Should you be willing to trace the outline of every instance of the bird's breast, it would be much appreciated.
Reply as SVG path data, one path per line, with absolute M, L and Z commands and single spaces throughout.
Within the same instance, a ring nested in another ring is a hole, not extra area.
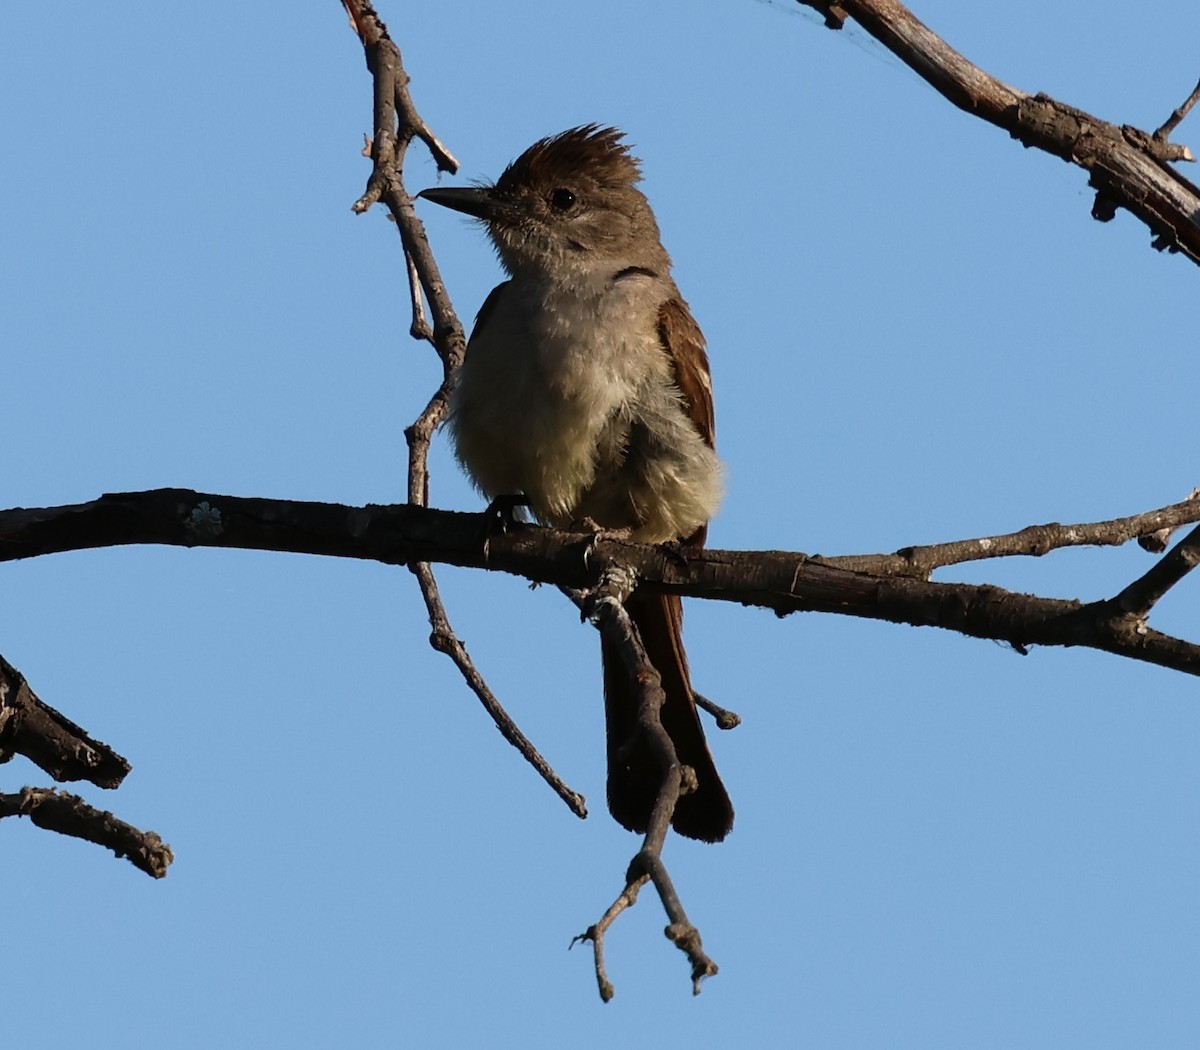
M 592 293 L 535 286 L 523 287 L 515 281 L 504 287 L 474 331 L 452 401 L 451 427 L 459 459 L 480 489 L 490 497 L 521 492 L 528 496 L 539 519 L 565 525 L 573 519 L 581 494 L 595 478 L 597 445 L 605 431 L 666 361 L 657 348 L 655 311 L 621 289 L 602 289 Z

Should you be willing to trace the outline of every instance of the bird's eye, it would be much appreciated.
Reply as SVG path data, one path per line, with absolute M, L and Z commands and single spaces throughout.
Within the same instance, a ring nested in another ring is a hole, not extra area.
M 551 192 L 549 199 L 552 208 L 560 212 L 568 211 L 575 204 L 576 198 L 573 192 L 565 188 L 557 188 Z

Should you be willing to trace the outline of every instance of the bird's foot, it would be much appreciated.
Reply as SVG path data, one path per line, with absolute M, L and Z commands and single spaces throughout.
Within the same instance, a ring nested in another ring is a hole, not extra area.
M 520 509 L 530 506 L 529 498 L 523 494 L 499 495 L 492 499 L 484 513 L 483 542 L 483 553 L 486 562 L 490 552 L 490 542 L 494 537 L 506 535 L 510 530 L 524 524 L 524 516 L 517 513 Z
M 571 525 L 572 531 L 582 532 L 590 534 L 583 547 L 583 558 L 585 567 L 591 569 L 591 560 L 599 543 L 606 540 L 616 540 L 620 541 L 629 540 L 634 531 L 632 527 L 608 528 L 602 526 L 589 517 L 574 520 Z
M 517 513 L 520 508 L 530 507 L 529 497 L 523 494 L 507 494 L 498 496 L 492 499 L 485 511 L 485 527 L 489 535 L 504 534 L 512 527 L 524 523 L 524 516 Z

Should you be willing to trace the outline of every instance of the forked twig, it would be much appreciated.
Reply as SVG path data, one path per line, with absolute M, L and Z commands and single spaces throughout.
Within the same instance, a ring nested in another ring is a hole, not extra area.
M 718 972 L 717 964 L 703 951 L 700 933 L 687 916 L 661 855 L 680 796 L 695 786 L 695 772 L 680 763 L 675 747 L 660 718 L 665 697 L 660 676 L 649 660 L 636 626 L 623 605 L 636 585 L 636 573 L 616 564 L 603 569 L 598 586 L 586 592 L 562 588 L 620 655 L 625 670 L 637 687 L 639 706 L 636 729 L 658 761 L 662 778 L 640 849 L 628 865 L 624 887 L 601 919 L 575 940 L 592 940 L 597 981 L 602 1000 L 609 1001 L 616 992 L 604 968 L 603 938 L 618 915 L 636 902 L 639 888 L 648 880 L 652 881 L 669 919 L 665 934 L 687 957 L 692 967 L 693 994 L 699 994 L 701 980 Z
M 416 138 L 426 145 L 441 171 L 455 172 L 459 164 L 420 116 L 408 90 L 409 78 L 403 67 L 401 54 L 369 0 L 341 0 L 361 41 L 374 84 L 373 133 L 367 153 L 374 162 L 366 190 L 352 208 L 361 214 L 377 203 L 385 204 L 400 233 L 404 252 L 408 290 L 412 306 L 411 336 L 431 343 L 443 365 L 443 380 L 416 421 L 405 430 L 408 452 L 408 501 L 416 506 L 427 506 L 429 493 L 427 460 L 432 437 L 446 412 L 454 370 L 461 363 L 465 349 L 463 330 L 445 288 L 425 232 L 403 180 L 403 165 L 409 144 Z M 429 563 L 416 561 L 409 566 L 417 580 L 432 628 L 430 642 L 435 649 L 449 656 L 501 732 L 578 816 L 586 817 L 585 799 L 562 781 L 499 703 L 452 629 Z M 424 311 L 428 299 L 432 325 Z

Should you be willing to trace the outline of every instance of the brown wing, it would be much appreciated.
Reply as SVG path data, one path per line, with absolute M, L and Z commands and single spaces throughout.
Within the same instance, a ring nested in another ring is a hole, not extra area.
M 681 762 L 696 771 L 697 789 L 679 798 L 671 824 L 682 835 L 711 843 L 722 840 L 731 830 L 735 813 L 707 746 L 696 709 L 682 639 L 682 607 L 679 595 L 649 594 L 638 589 L 625 604 L 636 625 L 651 663 L 659 671 L 665 695 L 660 717 Z M 615 649 L 602 637 L 608 753 L 608 804 L 613 817 L 625 827 L 643 833 L 647 828 L 662 777 L 657 756 L 651 752 L 639 730 L 639 696 Z M 685 409 L 705 443 L 714 447 L 714 418 L 711 382 L 703 335 L 682 298 L 674 297 L 661 304 L 658 317 L 658 330 L 664 351 L 668 354 Z M 702 547 L 706 538 L 707 525 L 681 541 L 687 546 Z
M 477 314 L 471 335 L 471 340 L 479 333 L 486 324 L 490 316 L 493 312 L 502 292 L 507 288 L 511 281 L 505 281 L 493 288 L 485 299 Z M 470 339 L 467 344 L 469 350 Z
M 659 312 L 658 329 L 663 345 L 671 360 L 677 385 L 682 393 L 687 410 L 698 431 L 710 448 L 715 447 L 715 428 L 711 379 L 704 338 L 685 301 L 677 297 L 663 302 Z
M 684 406 L 701 437 L 710 448 L 715 448 L 715 423 L 711 379 L 704 338 L 685 301 L 677 296 L 663 302 L 659 310 L 658 330 L 663 347 L 670 359 L 676 383 L 682 394 Z M 706 540 L 707 526 L 703 525 L 682 542 L 701 548 Z

